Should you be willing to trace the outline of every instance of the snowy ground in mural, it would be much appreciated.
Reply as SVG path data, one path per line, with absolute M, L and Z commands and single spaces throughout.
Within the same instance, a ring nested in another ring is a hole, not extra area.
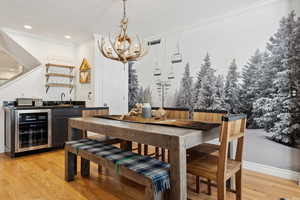
M 245 160 L 252 162 L 258 163 L 275 167 L 283 169 L 287 169 L 295 171 L 300 171 L 300 149 L 292 148 L 272 141 L 266 138 L 271 134 L 266 132 L 262 129 L 247 129 L 246 133 L 246 137 L 245 142 L 246 140 L 245 151 Z

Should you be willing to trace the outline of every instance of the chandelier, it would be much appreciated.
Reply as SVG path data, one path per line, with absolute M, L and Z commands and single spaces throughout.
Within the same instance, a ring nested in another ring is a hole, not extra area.
M 136 61 L 141 58 L 147 54 L 148 50 L 144 41 L 141 41 L 139 37 L 137 36 L 133 39 L 128 36 L 127 34 L 128 22 L 128 18 L 126 14 L 126 0 L 123 0 L 123 17 L 120 24 L 120 32 L 113 41 L 110 36 L 108 38 L 102 37 L 101 41 L 102 42 L 98 41 L 98 45 L 99 49 L 105 58 L 112 59 L 112 60 L 119 61 L 125 64 L 130 61 Z

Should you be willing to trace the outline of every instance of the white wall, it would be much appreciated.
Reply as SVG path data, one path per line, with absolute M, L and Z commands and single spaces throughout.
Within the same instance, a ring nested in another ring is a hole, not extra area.
M 102 37 L 99 35 L 94 35 L 95 40 L 94 43 L 95 47 L 95 95 L 96 93 L 95 99 L 96 105 L 101 106 L 107 104 L 110 109 L 110 114 L 124 114 L 128 112 L 128 68 L 126 64 L 125 68 L 122 63 L 110 60 L 103 57 L 99 51 L 97 42 Z
M 95 51 L 94 40 L 90 40 L 79 45 L 77 50 L 77 54 L 78 66 L 80 66 L 84 58 L 86 58 L 91 66 L 91 81 L 90 83 L 82 84 L 79 83 L 79 70 L 76 74 L 76 80 L 77 84 L 76 89 L 76 100 L 81 101 L 86 101 L 86 105 L 89 106 L 94 106 L 95 104 L 95 76 L 96 78 L 95 71 L 95 65 L 94 58 L 95 60 L 94 51 Z M 91 92 L 90 99 L 88 97 L 89 92 Z
M 5 85 L 0 88 L 0 153 L 4 151 L 4 114 L 2 106 L 3 101 L 10 100 L 14 100 L 18 97 L 27 97 L 42 98 L 45 100 L 60 100 L 60 92 L 64 92 L 69 99 L 68 93 L 69 94 L 68 90 L 61 89 L 57 88 L 50 88 L 48 94 L 46 94 L 45 89 L 45 66 L 43 65 L 38 67 L 32 71 Z M 45 38 L 38 37 L 33 35 L 11 31 L 11 30 L 5 31 L 18 43 L 26 50 L 44 64 L 50 61 L 58 63 L 67 64 L 77 64 L 72 62 L 76 60 L 76 50 L 75 46 L 69 43 L 63 43 Z M 74 95 L 71 96 L 74 98 Z
M 121 63 L 104 58 L 99 51 L 97 42 L 101 36 L 95 35 L 93 40 L 82 43 L 78 48 L 78 65 L 80 65 L 83 58 L 87 58 L 91 66 L 91 83 L 87 84 L 77 84 L 76 93 L 76 100 L 82 100 L 87 101 L 87 105 L 92 106 L 102 106 L 106 105 L 109 106 L 111 114 L 123 114 L 128 112 L 128 69 Z M 92 91 L 91 100 L 88 100 L 88 93 Z M 78 77 L 77 80 L 78 83 Z

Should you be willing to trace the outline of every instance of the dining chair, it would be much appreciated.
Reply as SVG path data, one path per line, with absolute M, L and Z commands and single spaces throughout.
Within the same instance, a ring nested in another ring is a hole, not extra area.
M 207 123 L 213 123 L 222 124 L 222 117 L 224 117 L 227 113 L 227 111 L 221 110 L 205 110 L 196 109 L 193 113 L 193 121 L 199 121 Z M 216 152 L 219 151 L 220 146 L 219 144 L 203 143 L 205 144 L 196 145 L 198 146 L 192 148 L 188 150 L 188 154 L 189 153 L 192 151 L 197 151 L 199 155 L 200 154 L 211 154 Z M 221 142 L 221 136 L 219 139 L 219 142 Z
M 149 146 L 145 144 L 142 144 L 138 143 L 137 146 L 138 144 L 137 150 L 138 154 L 143 155 L 141 154 L 146 155 L 153 156 L 158 159 L 161 158 L 162 161 L 166 161 L 168 159 L 169 162 L 169 153 L 166 149 L 155 147 L 155 152 L 150 154 L 149 153 Z M 185 108 L 164 108 L 165 111 L 166 109 L 166 118 L 169 119 L 181 119 L 188 120 L 189 118 L 189 110 Z M 160 109 L 158 108 L 153 108 L 153 110 Z
M 230 115 L 222 117 L 222 124 L 220 133 L 221 137 L 221 143 L 218 156 L 207 154 L 203 156 L 196 157 L 192 155 L 191 160 L 187 164 L 187 171 L 188 173 L 196 176 L 196 189 L 198 193 L 199 190 L 200 177 L 208 180 L 209 186 L 209 194 L 211 191 L 211 181 L 215 181 L 217 188 L 217 192 L 218 200 L 226 200 L 226 181 L 235 175 L 236 181 L 236 200 L 242 200 L 242 172 L 243 150 L 245 133 L 246 123 L 246 115 L 242 114 L 238 115 Z M 228 158 L 229 143 L 237 139 L 237 146 L 235 159 Z

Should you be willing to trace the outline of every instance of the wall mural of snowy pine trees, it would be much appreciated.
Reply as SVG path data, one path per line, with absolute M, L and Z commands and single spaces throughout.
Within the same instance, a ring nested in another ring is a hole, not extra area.
M 296 18 L 296 13 L 293 11 L 281 19 L 278 29 L 269 39 L 264 49 L 253 49 L 254 54 L 249 58 L 247 63 L 242 66 L 233 57 L 231 62 L 227 66 L 227 73 L 221 74 L 216 72 L 216 67 L 213 62 L 214 55 L 208 52 L 202 61 L 200 67 L 193 66 L 195 72 L 192 76 L 191 65 L 187 59 L 182 64 L 184 70 L 181 77 L 176 81 L 180 81 L 179 87 L 175 88 L 170 98 L 174 101 L 166 106 L 171 107 L 182 107 L 192 109 L 227 110 L 230 113 L 246 113 L 248 116 L 248 129 L 257 129 L 262 128 L 269 133 L 269 138 L 282 144 L 294 147 L 300 147 L 300 69 L 300 18 Z M 155 88 L 150 85 L 143 85 L 139 84 L 138 75 L 137 71 L 141 65 L 136 66 L 132 62 L 129 66 L 129 109 L 137 102 L 148 102 L 152 103 L 153 93 L 156 93 Z M 294 95 L 297 90 L 298 94 Z

